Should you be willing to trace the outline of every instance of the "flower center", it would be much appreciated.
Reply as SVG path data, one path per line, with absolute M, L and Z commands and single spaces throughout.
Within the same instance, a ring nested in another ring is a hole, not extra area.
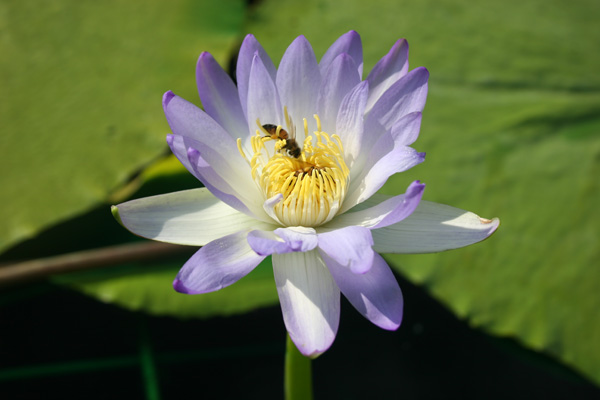
M 347 191 L 349 171 L 344 161 L 344 154 L 341 139 L 335 134 L 330 135 L 322 131 L 319 117 L 314 115 L 317 125 L 314 135 L 309 135 L 307 120 L 304 119 L 305 140 L 301 149 L 297 143 L 295 137 L 295 128 L 284 107 L 287 131 L 280 125 L 262 124 L 257 120 L 258 130 L 251 140 L 253 154 L 251 160 L 247 158 L 241 147 L 241 139 L 238 139 L 238 149 L 251 166 L 252 177 L 263 193 L 266 201 L 281 194 L 281 200 L 273 206 L 273 214 L 283 226 L 305 226 L 312 227 L 320 225 L 332 219 L 339 210 Z M 268 150 L 266 144 L 271 141 L 275 141 L 272 155 Z M 313 146 L 313 139 L 317 140 Z

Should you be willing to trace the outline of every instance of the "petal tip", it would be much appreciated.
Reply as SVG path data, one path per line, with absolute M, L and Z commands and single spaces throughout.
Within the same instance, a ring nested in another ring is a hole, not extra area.
M 192 159 L 197 158 L 200 154 L 200 152 L 196 149 L 192 147 L 189 147 L 187 150 L 187 154 L 190 159 Z
M 163 110 L 164 108 L 165 112 L 169 104 L 176 95 L 170 90 L 164 93 L 162 101 L 163 105 Z
M 384 321 L 378 321 L 380 322 L 375 324 L 382 329 L 390 331 L 395 331 L 400 327 L 401 323 L 401 319 L 400 317 L 400 322 L 395 322 L 387 319 Z
M 430 74 L 429 73 L 428 69 L 425 67 L 418 67 L 413 70 L 413 73 L 417 74 L 422 75 L 425 80 L 428 80 Z
M 185 286 L 182 281 L 177 278 L 173 281 L 173 286 L 174 290 L 180 293 L 186 294 L 190 294 L 190 292 Z
M 299 352 L 306 357 L 311 359 L 312 360 L 316 359 L 317 358 L 321 355 L 328 350 L 331 345 L 327 346 L 327 348 L 323 349 L 306 348 L 302 346 L 300 346 L 296 344 L 296 346 Z
M 490 225 L 490 230 L 488 234 L 488 237 L 492 235 L 498 228 L 500 225 L 500 219 L 496 217 L 490 219 L 479 217 L 480 221 L 483 225 Z
M 118 206 L 112 205 L 111 208 L 111 212 L 116 221 L 122 226 L 125 227 L 119 214 Z
M 394 47 L 401 48 L 405 46 L 408 47 L 408 43 L 407 39 L 403 38 L 399 38 L 394 45 Z
M 351 37 L 360 39 L 360 34 L 355 30 L 350 30 L 343 36 L 347 36 L 346 35 Z

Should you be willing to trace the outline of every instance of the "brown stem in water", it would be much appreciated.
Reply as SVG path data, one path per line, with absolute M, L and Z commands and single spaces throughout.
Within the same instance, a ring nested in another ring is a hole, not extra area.
M 0 286 L 4 286 L 44 278 L 51 275 L 121 264 L 133 261 L 151 260 L 175 254 L 191 253 L 195 248 L 158 242 L 138 242 L 112 246 L 97 249 L 87 250 L 38 259 L 31 260 L 0 266 Z

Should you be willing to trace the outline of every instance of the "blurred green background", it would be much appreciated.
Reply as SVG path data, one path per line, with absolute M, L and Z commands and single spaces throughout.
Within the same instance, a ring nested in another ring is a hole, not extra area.
M 336 2 L 331 0 L 190 1 L 38 1 L 0 2 L 1 156 L 0 259 L 6 263 L 125 243 L 135 239 L 114 222 L 107 206 L 127 198 L 194 187 L 198 184 L 168 154 L 164 135 L 170 131 L 162 112 L 160 97 L 168 89 L 199 105 L 194 76 L 196 59 L 201 51 L 209 51 L 229 71 L 245 33 L 254 33 L 276 64 L 292 39 L 303 33 L 313 45 L 318 59 L 335 39 L 352 28 L 362 36 L 366 74 L 400 37 L 409 39 L 411 69 L 423 65 L 432 73 L 420 137 L 413 147 L 428 154 L 426 162 L 389 180 L 382 192 L 396 194 L 417 178 L 427 184 L 425 199 L 469 210 L 485 217 L 500 217 L 503 225 L 491 239 L 468 248 L 431 255 L 390 255 L 385 257 L 401 276 L 422 287 L 466 324 L 489 335 L 512 339 L 530 354 L 539 353 L 546 364 L 561 365 L 593 384 L 600 385 L 600 247 L 600 41 L 600 3 L 595 0 L 519 0 L 470 2 L 459 0 L 392 1 L 386 0 Z M 177 256 L 151 264 L 131 262 L 114 267 L 47 277 L 50 286 L 59 285 L 146 315 L 199 318 L 231 316 L 278 303 L 268 263 L 235 285 L 217 293 L 199 296 L 183 296 L 173 292 L 170 283 L 185 257 Z M 4 285 L 0 295 L 0 307 L 22 307 L 22 301 L 35 299 L 37 284 Z M 9 325 L 0 312 L 2 330 L 20 328 Z M 5 362 L 0 367 L 6 372 L 17 365 Z M 406 312 L 419 306 L 406 301 Z M 347 333 L 341 328 L 338 340 Z

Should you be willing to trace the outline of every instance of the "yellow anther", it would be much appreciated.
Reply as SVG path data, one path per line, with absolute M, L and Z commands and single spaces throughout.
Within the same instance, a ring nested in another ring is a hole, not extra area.
M 323 131 L 318 115 L 314 115 L 318 130 L 309 136 L 307 119 L 303 119 L 305 137 L 301 151 L 295 143 L 295 134 L 289 138 L 301 154 L 296 157 L 285 151 L 290 149 L 287 139 L 281 137 L 283 127 L 278 125 L 273 135 L 274 125 L 262 125 L 258 118 L 256 122 L 259 128 L 251 139 L 253 154 L 249 161 L 242 149 L 240 140 L 238 138 L 238 151 L 251 164 L 251 175 L 263 193 L 265 200 L 279 194 L 283 195 L 283 200 L 274 206 L 274 213 L 281 224 L 285 226 L 318 226 L 332 219 L 340 209 L 348 187 L 349 171 L 344 160 L 344 153 L 341 139 L 336 135 L 330 135 Z M 284 113 L 287 131 L 282 133 L 295 132 L 291 118 L 284 107 Z M 277 140 L 274 146 L 275 153 L 271 156 L 265 144 L 271 140 Z M 312 143 L 316 137 L 316 146 Z

